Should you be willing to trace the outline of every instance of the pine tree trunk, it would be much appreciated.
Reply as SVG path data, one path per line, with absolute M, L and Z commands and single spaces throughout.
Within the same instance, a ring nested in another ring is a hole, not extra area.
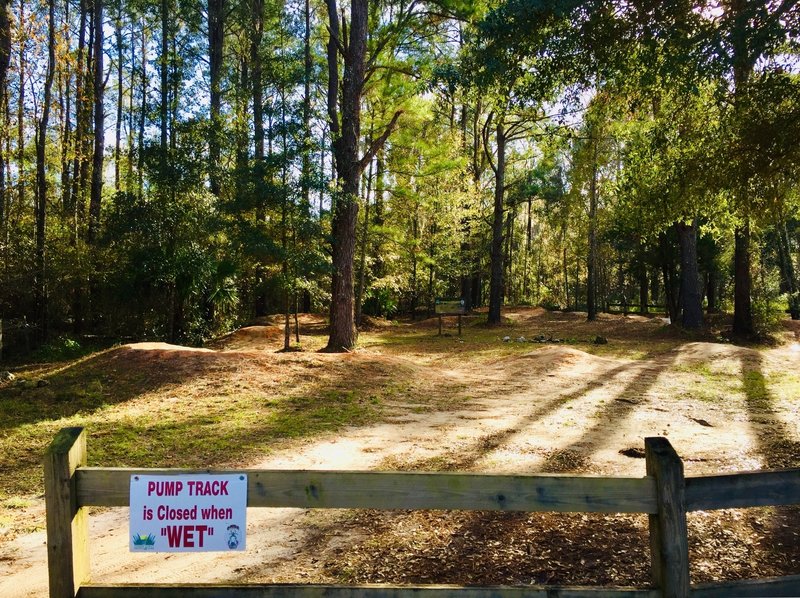
M 697 221 L 695 217 L 690 224 L 680 223 L 677 226 L 680 241 L 681 255 L 681 273 L 682 327 L 689 329 L 700 329 L 703 325 L 702 302 L 702 295 L 700 288 L 697 260 Z
M 512 206 L 507 213 L 505 219 L 504 256 L 503 260 L 504 264 L 503 270 L 504 274 L 503 279 L 503 287 L 504 298 L 513 303 L 516 299 L 514 294 L 513 277 L 513 233 L 514 231 L 513 224 L 516 218 L 516 208 Z
M 79 213 L 79 198 L 83 197 L 83 189 L 82 184 L 84 180 L 81 176 L 85 160 L 83 156 L 86 133 L 88 126 L 86 115 L 87 102 L 85 96 L 86 77 L 84 61 L 88 67 L 89 60 L 86 54 L 86 29 L 88 16 L 87 7 L 85 0 L 81 0 L 79 4 L 79 18 L 77 56 L 75 75 L 76 92 L 75 97 L 75 129 L 72 141 L 72 148 L 73 152 L 71 173 L 72 179 L 68 189 L 63 190 L 65 207 L 71 218 L 71 225 L 70 246 L 77 247 L 81 235 Z M 83 330 L 83 271 L 77 271 L 73 281 L 72 300 L 73 330 L 75 334 L 81 334 Z
M 568 250 L 565 243 L 564 234 L 562 229 L 562 243 L 564 244 L 562 254 L 562 266 L 563 282 L 565 297 L 565 302 L 564 307 L 569 310 L 570 304 L 570 298 L 568 274 Z
M 65 64 L 62 68 L 64 75 L 61 93 L 62 97 L 61 108 L 62 131 L 61 148 L 61 175 L 62 209 L 65 215 L 69 213 L 70 205 L 70 183 L 71 171 L 69 157 L 69 152 L 72 141 L 72 124 L 71 120 L 72 98 L 72 72 L 69 64 Z M 70 23 L 70 2 L 64 2 L 64 23 Z M 65 40 L 67 53 L 72 55 L 71 36 L 67 35 Z M 5 89 L 3 84 L 0 89 Z
M 735 192 L 736 205 L 742 216 L 742 224 L 735 229 L 734 264 L 734 306 L 733 333 L 740 336 L 751 336 L 754 331 L 751 300 L 752 294 L 752 281 L 750 269 L 750 232 L 747 182 L 744 175 L 739 175 Z M 734 111 L 738 113 L 743 109 L 745 93 L 753 67 L 749 54 L 748 30 L 749 10 L 746 0 L 731 0 L 729 8 L 733 15 L 733 27 L 731 32 L 733 67 L 733 97 Z
M 661 259 L 665 298 L 667 313 L 672 324 L 677 323 L 680 317 L 680 296 L 679 283 L 675 271 L 673 248 L 667 233 L 662 233 L 660 237 Z
M 265 168 L 264 160 L 265 156 L 265 135 L 263 113 L 263 96 L 262 65 L 260 49 L 262 41 L 264 24 L 262 0 L 251 0 L 250 72 L 250 76 L 252 88 L 254 155 L 254 162 L 253 175 L 256 191 L 256 220 L 259 226 L 266 220 L 265 202 L 263 195 Z M 265 277 L 263 264 L 259 263 L 255 269 L 255 284 L 256 294 L 254 306 L 256 317 L 267 315 L 267 300 L 265 288 Z
M 9 4 L 8 0 L 0 0 L 0 118 L 5 119 L 7 100 L 7 75 L 10 63 L 11 39 L 10 21 L 8 10 Z M 4 151 L 5 138 L 7 129 L 5 121 L 0 129 L 3 133 L 0 137 L 0 231 L 5 231 L 7 215 L 5 210 L 6 202 L 6 189 L 5 166 L 6 158 Z M 3 233 L 0 243 L 4 237 Z
M 115 131 L 114 174 L 114 186 L 115 192 L 119 193 L 121 189 L 121 144 L 124 100 L 124 90 L 123 67 L 124 63 L 122 33 L 122 4 L 117 5 L 117 16 L 115 20 L 115 40 L 117 48 L 117 97 Z
M 98 230 L 101 208 L 103 180 L 104 146 L 104 119 L 103 100 L 104 96 L 103 49 L 103 0 L 94 0 L 94 33 L 93 86 L 94 108 L 94 144 L 91 186 L 87 240 L 90 245 L 94 245 Z
M 794 321 L 800 319 L 800 294 L 799 290 L 790 248 L 788 233 L 785 222 L 782 218 L 776 226 L 776 230 L 781 257 L 780 261 L 782 273 L 789 299 L 789 309 L 791 317 Z
M 25 91 L 27 84 L 25 77 L 27 71 L 26 56 L 26 40 L 23 34 L 18 42 L 18 61 L 19 77 L 17 109 L 17 179 L 18 205 L 25 205 L 25 131 L 24 127 L 25 117 L 24 107 L 25 103 Z M 25 0 L 19 0 L 18 23 L 18 29 L 23 32 L 25 28 Z
M 497 150 L 494 195 L 494 201 L 491 248 L 490 253 L 490 291 L 487 324 L 492 325 L 499 325 L 501 321 L 501 308 L 503 300 L 503 232 L 504 199 L 505 187 L 505 162 L 506 140 L 504 127 L 501 116 L 496 126 L 496 136 Z
M 374 215 L 373 222 L 377 230 L 384 226 L 384 217 L 384 164 L 383 149 L 376 154 L 375 169 Z M 375 260 L 373 270 L 373 274 L 376 279 L 382 278 L 385 274 L 385 263 L 383 259 L 382 233 L 378 232 L 373 238 Z
M 750 269 L 750 231 L 749 222 L 746 218 L 744 223 L 735 229 L 734 236 L 734 309 L 733 330 L 735 335 L 746 336 L 752 335 L 754 331 L 752 315 L 751 298 L 752 279 Z
M 712 265 L 707 274 L 706 294 L 707 300 L 707 305 L 706 314 L 713 314 L 717 313 L 717 297 L 718 277 L 715 269 Z
M 638 248 L 637 270 L 639 286 L 639 308 L 641 314 L 647 314 L 649 311 L 649 281 L 647 269 L 647 263 L 645 257 L 645 253 L 644 244 L 640 241 Z
M 168 133 L 169 87 L 169 40 L 170 32 L 169 28 L 170 8 L 169 0 L 161 0 L 160 4 L 161 18 L 161 42 L 159 62 L 160 82 L 160 104 L 159 108 L 160 120 L 160 178 L 165 179 L 167 175 Z
M 359 143 L 361 135 L 361 102 L 365 80 L 368 21 L 368 0 L 351 0 L 349 36 L 344 57 L 344 69 L 340 95 L 338 73 L 338 46 L 336 42 L 339 35 L 338 16 L 335 0 L 327 0 L 330 37 L 328 47 L 328 108 L 338 192 L 334 194 L 335 202 L 333 209 L 332 284 L 329 338 L 326 351 L 347 351 L 354 347 L 357 339 L 357 331 L 354 321 L 354 261 L 358 205 L 359 180 L 365 167 L 390 135 L 401 113 L 396 113 L 380 137 L 375 139 L 363 159 L 359 155 Z M 341 123 L 338 116 L 337 100 L 341 96 Z
M 47 206 L 46 156 L 45 151 L 50 110 L 52 87 L 55 69 L 55 0 L 48 0 L 48 61 L 43 93 L 42 110 L 40 119 L 37 124 L 36 137 L 36 199 L 35 203 L 36 237 L 36 262 L 35 266 L 36 278 L 34 292 L 37 324 L 40 328 L 40 335 L 42 339 L 47 338 L 47 299 L 45 242 Z
M 366 273 L 366 255 L 369 238 L 370 199 L 372 187 L 373 163 L 370 162 L 367 179 L 365 198 L 365 208 L 362 229 L 357 288 L 356 287 L 355 304 L 356 314 L 355 319 L 357 327 L 361 325 L 365 279 Z
M 311 83 L 313 66 L 311 48 L 311 11 L 310 0 L 305 0 L 304 5 L 304 73 L 303 80 L 304 86 L 302 112 L 303 122 L 303 135 L 301 177 L 301 194 L 302 204 L 305 212 L 310 213 L 311 153 L 312 149 L 311 134 Z
M 590 194 L 588 246 L 587 269 L 587 320 L 593 321 L 597 319 L 596 290 L 598 244 L 597 239 L 597 149 L 598 141 L 594 138 L 590 141 L 593 145 L 592 172 L 592 177 L 590 183 Z M 578 291 L 576 287 L 576 297 Z
M 221 114 L 221 72 L 223 56 L 225 4 L 225 0 L 208 0 L 208 32 L 210 79 L 210 119 L 209 142 L 209 169 L 210 189 L 212 194 L 218 197 L 221 191 L 220 182 L 220 162 Z
M 358 205 L 358 189 L 361 170 L 359 163 L 360 115 L 365 69 L 368 5 L 367 0 L 351 0 L 350 38 L 345 59 L 342 87 L 341 133 L 333 141 L 337 173 L 340 184 L 340 188 L 333 217 L 333 269 L 331 327 L 327 349 L 333 351 L 348 350 L 354 347 L 357 339 L 357 331 L 354 324 L 354 291 L 353 271 Z

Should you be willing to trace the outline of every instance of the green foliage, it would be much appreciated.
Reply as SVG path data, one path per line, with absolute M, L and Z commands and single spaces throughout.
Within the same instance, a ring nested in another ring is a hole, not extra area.
M 800 8 L 792 3 L 729 3 L 713 8 L 693 2 L 613 2 L 609 0 L 510 0 L 492 3 L 450 1 L 370 3 L 367 70 L 361 112 L 361 153 L 381 134 L 397 109 L 405 114 L 362 179 L 356 260 L 364 249 L 363 313 L 389 316 L 428 308 L 435 297 L 470 291 L 477 304 L 486 297 L 491 237 L 494 127 L 500 119 L 513 134 L 507 148 L 503 240 L 504 293 L 508 302 L 578 308 L 587 284 L 588 195 L 592 179 L 597 181 L 598 283 L 602 301 L 633 299 L 648 284 L 652 302 L 663 304 L 670 276 L 681 269 L 674 224 L 698 220 L 699 275 L 718 292 L 714 303 L 730 307 L 734 230 L 748 222 L 754 238 L 764 242 L 753 298 L 758 330 L 772 327 L 780 300 L 800 304 L 797 224 L 800 212 L 800 83 L 796 71 Z M 109 68 L 105 91 L 105 180 L 98 235 L 88 235 L 88 183 L 92 177 L 91 74 L 85 48 L 79 56 L 80 5 L 55 7 L 61 30 L 56 49 L 58 99 L 46 136 L 47 215 L 43 272 L 37 271 L 33 185 L 35 180 L 34 129 L 42 107 L 42 68 L 47 56 L 44 5 L 22 1 L 29 19 L 10 21 L 15 46 L 5 88 L 8 111 L 0 136 L 6 162 L 0 219 L 0 315 L 8 322 L 27 322 L 25 336 L 51 335 L 40 356 L 47 359 L 73 351 L 59 340 L 88 333 L 197 343 L 253 318 L 310 301 L 310 309 L 325 311 L 330 301 L 330 215 L 335 193 L 326 93 L 326 11 L 313 7 L 307 33 L 303 2 L 263 2 L 263 34 L 257 44 L 251 3 L 233 3 L 225 14 L 219 123 L 209 120 L 208 14 L 187 0 L 125 0 L 108 7 L 108 28 L 121 28 L 103 42 Z M 259 61 L 265 156 L 257 160 L 253 86 Z M 34 290 L 42 283 L 47 292 L 47 321 L 40 328 Z M 219 136 L 220 163 L 209 164 L 209 140 Z M 121 101 L 119 153 L 116 146 L 117 100 Z M 212 170 L 220 190 L 211 193 Z
M 754 329 L 755 334 L 765 338 L 776 332 L 785 316 L 788 305 L 788 294 L 781 294 L 779 288 L 779 274 L 774 270 L 755 278 L 754 282 L 752 306 Z
M 92 350 L 91 348 L 87 349 L 82 347 L 79 341 L 68 336 L 61 336 L 48 342 L 38 348 L 35 352 L 32 357 L 36 361 L 46 362 L 53 361 L 61 361 L 78 357 Z

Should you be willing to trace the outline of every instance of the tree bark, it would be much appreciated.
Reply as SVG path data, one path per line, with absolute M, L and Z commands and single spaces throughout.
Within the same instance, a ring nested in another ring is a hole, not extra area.
M 103 0 L 94 0 L 94 34 L 93 85 L 94 107 L 94 146 L 92 168 L 92 173 L 87 240 L 90 245 L 94 244 L 98 230 L 101 210 L 103 179 L 104 147 L 104 113 L 103 100 L 104 96 L 103 49 Z
M 62 68 L 64 73 L 61 108 L 62 131 L 61 148 L 61 179 L 62 209 L 65 214 L 69 213 L 70 203 L 70 184 L 71 168 L 69 156 L 72 139 L 72 124 L 71 120 L 72 98 L 72 73 L 69 63 Z M 70 23 L 70 2 L 64 2 L 64 23 Z M 68 54 L 72 54 L 71 41 L 71 36 L 66 35 L 66 50 Z M 0 89 L 5 89 L 3 84 Z
M 713 314 L 718 313 L 717 303 L 718 304 L 717 294 L 718 280 L 716 269 L 712 267 L 708 270 L 706 289 L 707 305 L 706 314 Z
M 123 61 L 122 24 L 122 2 L 117 7 L 117 15 L 115 21 L 115 40 L 117 48 L 117 97 L 115 130 L 114 175 L 114 184 L 115 192 L 119 193 L 121 189 L 121 145 L 123 114 L 124 96 Z
M 263 70 L 261 56 L 261 47 L 264 27 L 263 0 L 252 0 L 251 5 L 250 64 L 250 76 L 252 89 L 254 154 L 253 176 L 256 192 L 256 221 L 258 226 L 266 220 L 266 212 L 263 194 L 265 170 L 265 134 L 263 112 Z M 255 269 L 255 283 L 256 295 L 254 306 L 256 316 L 267 315 L 267 303 L 264 268 L 262 264 L 258 263 Z
M 0 0 L 0 118 L 5 118 L 7 100 L 7 75 L 10 63 L 11 41 L 10 19 L 8 10 L 9 6 L 8 0 Z M 6 128 L 5 123 L 2 127 L 3 134 L 0 138 L 0 230 L 5 231 L 5 226 L 7 215 L 5 211 L 6 197 L 5 160 L 4 149 Z
M 208 33 L 210 76 L 210 119 L 209 142 L 209 169 L 210 189 L 212 194 L 219 197 L 221 189 L 220 178 L 220 165 L 221 113 L 221 72 L 223 56 L 225 5 L 225 0 L 208 0 Z
M 735 229 L 734 264 L 734 308 L 733 333 L 740 336 L 751 336 L 754 331 L 751 302 L 752 290 L 752 282 L 750 268 L 750 235 L 749 212 L 747 193 L 747 182 L 741 172 L 736 181 L 735 196 L 737 208 L 742 216 L 743 223 Z M 748 47 L 749 11 L 745 0 L 731 0 L 729 9 L 733 14 L 733 27 L 731 33 L 731 39 L 733 51 L 733 103 L 735 112 L 741 112 L 747 86 L 754 64 Z
M 752 279 L 750 269 L 750 232 L 749 219 L 745 218 L 745 222 L 735 229 L 734 236 L 735 243 L 734 248 L 734 308 L 733 333 L 740 336 L 748 336 L 753 334 L 754 330 L 752 315 L 751 300 Z
M 410 312 L 412 320 L 416 320 L 416 316 L 418 301 L 418 262 L 417 255 L 419 235 L 419 205 L 417 202 L 412 220 L 412 238 L 413 242 L 411 250 L 411 261 L 412 263 L 411 282 Z
M 303 208 L 306 214 L 310 213 L 311 159 L 312 144 L 311 139 L 311 82 L 313 66 L 311 48 L 311 13 L 310 0 L 305 0 L 304 5 L 304 72 L 303 81 L 304 85 L 302 111 L 303 123 L 303 134 L 301 176 L 301 196 Z
M 376 154 L 375 167 L 375 181 L 373 221 L 375 228 L 379 230 L 373 238 L 375 260 L 373 268 L 373 274 L 376 279 L 382 278 L 385 274 L 385 263 L 383 258 L 382 237 L 380 230 L 383 226 L 385 221 L 384 216 L 384 160 L 383 149 Z
M 516 301 L 514 290 L 513 265 L 514 244 L 514 222 L 516 219 L 516 210 L 515 206 L 510 206 L 505 216 L 504 256 L 503 257 L 503 290 L 504 298 L 513 303 Z
M 128 194 L 132 194 L 134 186 L 134 164 L 135 146 L 134 141 L 135 119 L 135 82 L 137 70 L 136 69 L 136 22 L 132 17 L 130 20 L 130 48 L 129 81 L 128 108 L 127 121 L 128 125 L 126 145 L 127 163 L 125 189 Z
M 168 151 L 168 121 L 169 99 L 169 38 L 170 34 L 169 23 L 169 13 L 170 5 L 169 0 L 161 0 L 160 5 L 161 15 L 161 43 L 159 61 L 160 85 L 160 104 L 159 108 L 160 120 L 160 175 L 162 179 L 166 178 L 167 157 Z
M 147 29 L 143 19 L 141 33 L 141 55 L 142 57 L 140 69 L 140 90 L 141 100 L 138 124 L 137 141 L 137 192 L 140 202 L 143 196 L 144 180 L 144 146 L 146 119 L 148 109 L 147 96 L 148 83 L 147 70 Z
M 361 325 L 364 290 L 366 274 L 366 256 L 369 239 L 370 199 L 372 187 L 373 163 L 370 162 L 366 183 L 365 206 L 362 229 L 358 276 L 355 299 L 355 304 L 356 314 L 355 319 L 357 327 Z
M 344 54 L 344 68 L 341 89 L 341 123 L 337 115 L 338 79 L 338 53 L 340 46 L 344 49 L 339 36 L 338 19 L 335 0 L 327 0 L 330 36 L 328 47 L 329 84 L 328 91 L 328 106 L 335 166 L 338 179 L 335 207 L 333 211 L 332 281 L 331 318 L 327 351 L 347 351 L 354 347 L 357 339 L 357 331 L 354 321 L 354 260 L 358 205 L 359 179 L 365 167 L 383 145 L 395 126 L 400 113 L 396 113 L 382 135 L 371 143 L 365 155 L 359 159 L 361 102 L 365 80 L 368 19 L 368 0 L 351 0 L 349 37 Z
M 668 233 L 661 233 L 659 241 L 660 243 L 661 263 L 664 285 L 665 300 L 667 312 L 671 323 L 676 323 L 680 317 L 680 291 L 675 269 L 673 246 Z
M 597 319 L 596 290 L 598 242 L 597 238 L 597 166 L 598 140 L 592 137 L 591 142 L 593 144 L 592 169 L 592 177 L 590 183 L 590 194 L 588 244 L 587 269 L 587 320 L 592 321 Z M 578 291 L 576 287 L 576 298 Z
M 640 242 L 638 248 L 637 265 L 637 269 L 639 285 L 639 306 L 641 314 L 647 314 L 649 311 L 649 281 L 647 269 L 647 262 L 645 256 L 645 250 L 644 243 Z
M 501 324 L 501 308 L 503 300 L 503 226 L 505 179 L 505 163 L 506 141 L 505 131 L 502 117 L 499 117 L 496 127 L 496 138 L 497 150 L 495 178 L 492 236 L 490 255 L 490 291 L 487 324 L 492 326 Z
M 41 116 L 36 128 L 36 199 L 35 203 L 36 255 L 36 263 L 35 267 L 36 277 L 34 288 L 35 298 L 36 317 L 42 339 L 47 338 L 47 300 L 45 243 L 47 204 L 47 189 L 45 155 L 45 149 L 50 110 L 52 87 L 55 70 L 55 0 L 49 0 L 48 7 L 48 61 L 43 94 L 43 100 Z
M 702 296 L 699 279 L 697 257 L 697 218 L 688 223 L 677 223 L 677 230 L 679 235 L 681 254 L 681 279 L 682 327 L 689 329 L 700 329 L 703 325 L 702 302 Z
M 528 197 L 527 203 L 526 224 L 526 238 L 524 259 L 523 272 L 523 287 L 522 294 L 525 301 L 530 301 L 530 267 L 529 263 L 531 258 L 532 242 L 532 198 Z
M 776 226 L 776 229 L 781 257 L 780 263 L 781 263 L 782 276 L 789 298 L 789 308 L 791 317 L 794 321 L 800 319 L 800 294 L 791 252 L 785 221 L 781 220 Z
M 562 263 L 563 285 L 565 296 L 565 303 L 564 305 L 565 309 L 569 309 L 570 305 L 569 279 L 568 268 L 568 250 L 566 245 L 564 229 L 562 227 L 562 242 L 563 246 L 562 255 Z
M 18 59 L 19 79 L 17 103 L 17 185 L 18 205 L 25 205 L 25 131 L 24 127 L 25 117 L 24 107 L 25 103 L 25 92 L 26 84 L 25 75 L 27 71 L 26 60 L 26 41 L 25 36 L 21 34 L 18 44 Z M 23 32 L 25 28 L 25 0 L 19 0 L 18 29 Z

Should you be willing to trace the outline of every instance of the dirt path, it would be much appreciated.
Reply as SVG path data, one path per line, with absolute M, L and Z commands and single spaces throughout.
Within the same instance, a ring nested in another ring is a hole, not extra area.
M 800 353 L 793 345 L 761 352 L 729 345 L 691 342 L 645 359 L 630 360 L 597 356 L 561 344 L 538 346 L 518 355 L 485 361 L 481 367 L 428 363 L 434 390 L 443 394 L 456 387 L 461 398 L 446 410 L 436 411 L 398 401 L 388 421 L 296 443 L 265 460 L 248 464 L 252 468 L 301 469 L 467 470 L 487 472 L 577 472 L 608 475 L 644 476 L 643 437 L 656 435 L 667 436 L 685 460 L 688 475 L 718 471 L 799 465 L 800 404 L 763 388 L 745 389 L 725 398 L 704 396 L 703 376 L 751 377 L 756 388 L 767 374 L 798 366 Z M 501 554 L 508 563 L 519 557 L 531 562 L 531 541 L 514 536 L 534 523 L 564 545 L 589 534 L 586 517 L 488 519 L 477 522 L 460 513 L 449 518 L 436 514 L 359 514 L 351 512 L 309 512 L 293 509 L 251 509 L 248 513 L 247 552 L 231 554 L 172 555 L 128 554 L 127 510 L 108 509 L 91 516 L 91 562 L 93 581 L 142 583 L 246 581 L 286 582 L 365 581 L 425 581 L 448 569 L 441 559 L 467 559 L 458 539 L 490 529 L 508 535 L 504 546 L 522 546 L 520 555 Z M 703 537 L 695 542 L 694 580 L 716 579 L 726 574 L 736 577 L 784 571 L 766 539 L 770 532 L 761 512 L 745 517 L 724 513 L 690 521 L 690 527 Z M 46 594 L 46 551 L 43 532 L 36 532 L 0 548 L 0 596 L 41 596 Z M 503 572 L 472 578 L 455 572 L 440 582 L 576 582 L 557 573 Z M 604 518 L 602 525 L 617 548 L 643 539 L 646 519 L 623 518 L 631 538 L 620 542 L 613 534 L 620 525 Z M 647 553 L 642 551 L 628 563 L 631 571 L 610 581 L 631 583 L 647 579 Z M 738 540 L 708 530 L 728 522 L 732 534 L 743 532 L 752 549 L 742 557 Z M 430 549 L 434 565 L 421 564 L 415 554 Z M 608 545 L 598 538 L 595 546 L 598 557 L 607 556 Z M 241 335 L 230 342 L 239 352 L 248 346 Z M 537 545 L 536 553 L 563 549 Z M 587 573 L 598 572 L 579 557 Z M 786 539 L 800 545 L 793 530 Z M 401 547 L 416 539 L 418 548 Z M 785 558 L 796 559 L 796 547 Z M 729 566 L 736 558 L 747 562 Z M 751 551 L 763 550 L 763 559 Z

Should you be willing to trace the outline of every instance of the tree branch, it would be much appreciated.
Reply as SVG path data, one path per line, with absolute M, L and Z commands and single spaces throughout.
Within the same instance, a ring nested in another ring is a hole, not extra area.
M 413 11 L 419 2 L 418 0 L 413 0 L 409 5 L 404 15 L 400 16 L 397 20 L 396 24 L 386 33 L 382 39 L 378 41 L 372 54 L 366 61 L 366 66 L 368 70 L 373 67 L 378 56 L 381 52 L 391 40 L 395 31 L 402 31 L 406 24 L 410 20 L 413 15 Z
M 341 42 L 339 38 L 338 32 L 334 35 L 331 31 L 331 26 L 325 26 L 329 34 L 329 38 L 335 45 L 341 55 L 344 56 L 345 54 L 345 49 Z
M 483 126 L 481 134 L 483 150 L 489 165 L 493 172 L 497 175 L 497 168 L 493 161 L 490 153 L 488 149 L 489 145 L 489 131 L 494 116 L 494 112 L 491 112 Z
M 393 131 L 399 118 L 403 114 L 403 110 L 396 111 L 391 120 L 380 137 L 372 141 L 368 149 L 359 162 L 359 168 L 363 171 L 378 151 L 382 148 L 386 141 Z
M 339 41 L 339 24 L 337 12 L 336 0 L 327 0 L 326 5 L 328 10 L 329 24 L 329 38 L 327 46 L 328 79 L 327 96 L 327 109 L 330 122 L 330 128 L 332 140 L 335 141 L 340 129 L 338 113 L 338 100 L 339 82 L 338 59 L 337 47 L 340 53 L 343 49 Z

